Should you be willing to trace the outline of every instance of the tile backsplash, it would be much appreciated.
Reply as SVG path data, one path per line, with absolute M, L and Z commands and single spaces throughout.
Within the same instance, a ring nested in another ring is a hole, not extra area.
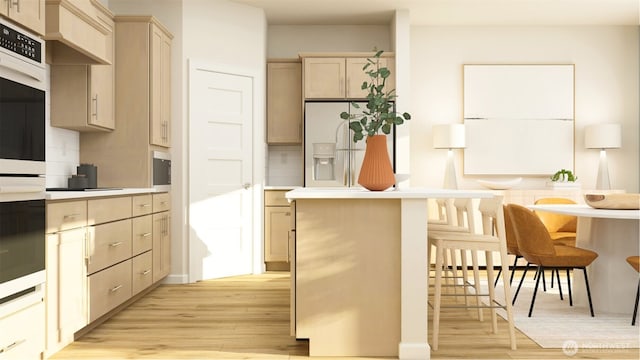
M 270 145 L 267 147 L 266 176 L 266 185 L 271 186 L 302 186 L 304 173 L 303 166 L 303 153 L 301 145 Z

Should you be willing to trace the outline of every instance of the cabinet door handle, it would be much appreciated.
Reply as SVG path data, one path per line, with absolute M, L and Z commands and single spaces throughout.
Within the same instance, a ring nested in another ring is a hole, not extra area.
M 148 237 L 152 235 L 152 234 L 151 232 L 148 232 L 143 234 L 139 235 L 142 237 Z
M 92 255 L 91 257 L 92 251 L 92 233 L 90 228 L 88 228 L 85 233 L 85 259 L 88 266 L 92 263 Z
M 113 242 L 115 243 L 110 243 L 109 246 L 112 247 L 117 247 L 123 244 L 123 242 Z
M 94 98 L 92 98 L 92 102 L 95 103 L 95 109 L 92 115 L 92 116 L 96 117 L 97 120 L 98 116 L 98 93 L 97 95 L 96 93 Z
M 147 275 L 151 273 L 151 270 L 150 269 L 146 269 L 148 270 L 143 270 L 145 271 L 141 272 L 141 275 Z
M 287 216 L 291 216 L 291 213 L 289 212 L 287 212 L 283 215 Z
M 11 9 L 13 4 L 14 6 L 15 4 L 17 12 L 20 13 L 20 0 L 13 1 L 9 0 L 9 6 Z
M 109 291 L 112 293 L 117 291 L 123 287 L 123 285 L 119 284 L 121 285 L 118 285 L 110 289 Z
M 6 353 L 19 345 L 27 341 L 25 340 L 27 339 L 20 339 L 7 346 L 3 348 L 0 348 L 0 354 Z

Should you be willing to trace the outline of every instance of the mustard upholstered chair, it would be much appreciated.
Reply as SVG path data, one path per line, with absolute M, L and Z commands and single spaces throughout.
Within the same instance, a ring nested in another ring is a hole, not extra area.
M 626 259 L 626 260 L 639 274 L 640 272 L 640 256 L 631 256 Z M 634 308 L 632 318 L 632 325 L 635 325 L 636 317 L 637 317 L 638 303 L 640 299 L 640 279 L 639 279 Z
M 545 269 L 566 269 L 568 284 L 568 290 L 571 307 L 573 305 L 569 269 L 583 269 L 591 317 L 594 316 L 586 268 L 597 258 L 598 254 L 590 250 L 568 246 L 555 244 L 541 220 L 530 210 L 517 204 L 508 204 L 507 209 L 515 230 L 519 250 L 525 259 L 532 264 L 538 265 L 538 274 L 542 274 Z M 531 317 L 541 276 L 537 276 L 536 282 L 528 316 Z
M 576 246 L 577 217 L 576 216 L 553 213 L 541 211 L 533 211 L 539 217 L 549 233 L 551 238 L 555 243 L 570 246 Z M 570 199 L 562 198 L 542 198 L 535 201 L 535 205 L 542 204 L 576 204 L 576 202 Z
M 469 251 L 473 254 L 479 251 L 485 252 L 487 274 L 488 294 L 481 294 L 476 292 L 475 296 L 488 296 L 488 305 L 478 304 L 478 306 L 491 308 L 492 328 L 493 332 L 497 333 L 497 319 L 496 308 L 502 308 L 506 311 L 510 337 L 511 349 L 516 350 L 515 330 L 513 318 L 509 283 L 506 279 L 509 270 L 508 265 L 504 220 L 503 199 L 501 195 L 496 197 L 480 199 L 478 208 L 482 216 L 482 234 L 459 232 L 434 232 L 429 234 L 429 242 L 436 250 L 435 282 L 433 300 L 433 329 L 431 346 L 433 350 L 438 350 L 438 344 L 440 313 L 441 308 L 446 307 L 441 304 L 442 290 L 442 255 L 446 249 L 456 249 Z M 492 256 L 495 251 L 499 253 L 502 266 L 502 277 L 504 285 L 504 301 L 500 302 L 496 301 L 496 294 L 493 285 L 493 263 Z
M 518 259 L 523 258 L 523 257 L 519 250 L 515 233 L 515 230 L 508 211 L 507 210 L 506 205 L 503 206 L 504 211 L 505 233 L 507 248 L 507 254 L 515 256 L 514 262 L 511 271 L 509 283 L 511 286 L 513 279 Z M 529 268 L 531 264 L 527 262 L 526 267 L 520 282 L 521 284 L 524 278 L 524 275 Z M 500 276 L 502 270 L 501 267 L 494 283 L 494 286 L 496 286 Z M 518 292 L 513 295 L 512 304 L 515 304 Z

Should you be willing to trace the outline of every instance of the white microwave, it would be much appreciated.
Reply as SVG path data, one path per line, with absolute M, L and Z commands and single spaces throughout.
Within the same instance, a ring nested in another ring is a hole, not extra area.
M 171 158 L 169 153 L 165 152 L 157 151 L 152 151 L 152 176 L 153 186 L 156 190 L 163 191 L 169 191 L 171 186 Z

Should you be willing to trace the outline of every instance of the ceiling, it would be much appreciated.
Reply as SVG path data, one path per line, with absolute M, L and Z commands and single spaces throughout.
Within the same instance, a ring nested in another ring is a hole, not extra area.
M 455 25 L 459 26 L 472 25 L 522 26 L 581 25 L 640 25 L 640 0 L 231 0 L 233 1 L 264 9 L 269 25 L 374 25 L 389 24 L 396 9 L 408 9 L 412 25 Z

